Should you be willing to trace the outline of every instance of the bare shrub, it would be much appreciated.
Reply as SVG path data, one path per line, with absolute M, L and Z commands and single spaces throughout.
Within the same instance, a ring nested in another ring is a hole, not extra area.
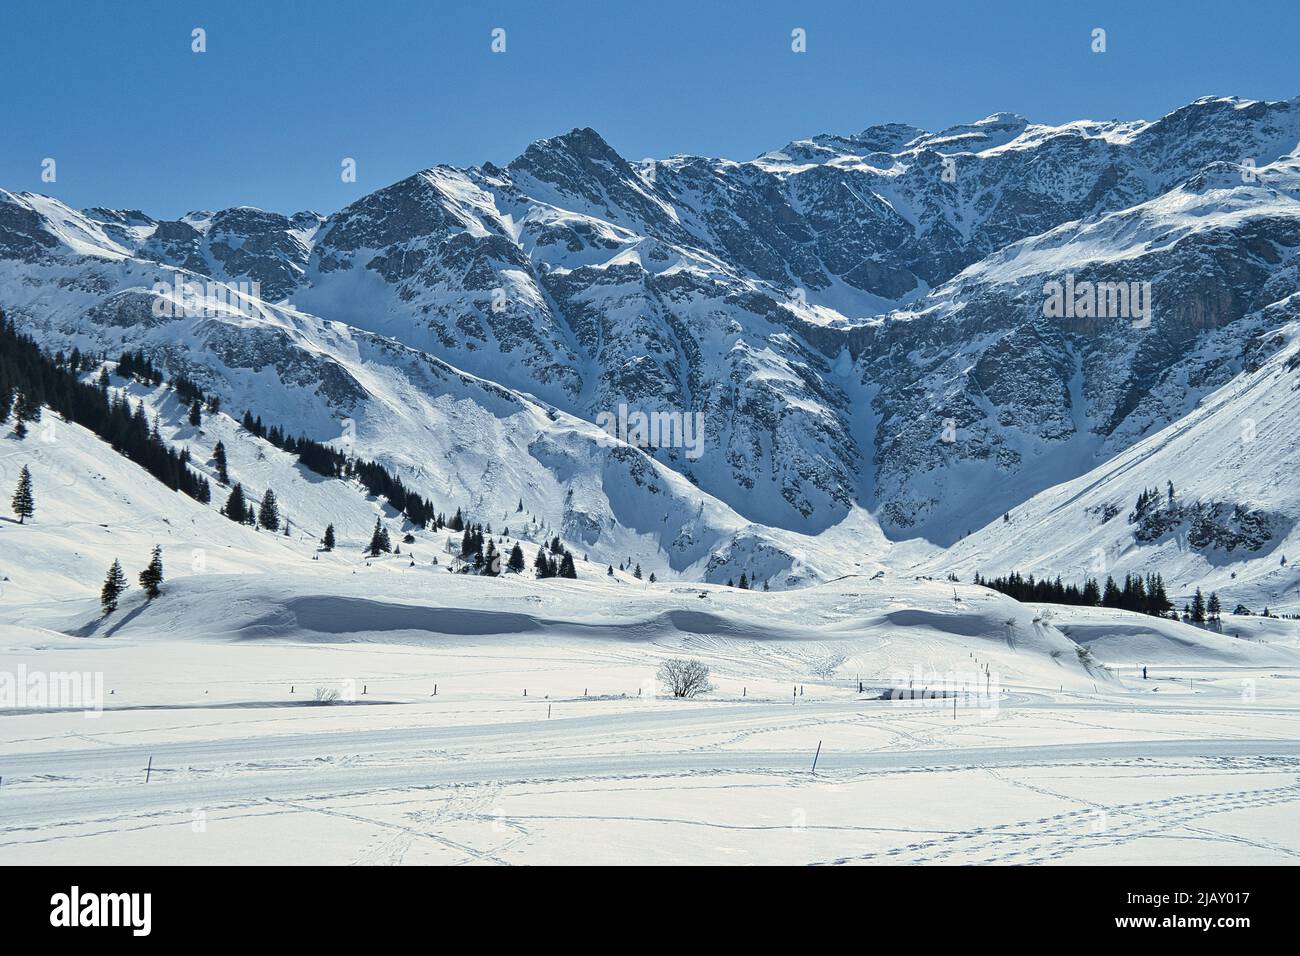
M 661 662 L 658 671 L 658 678 L 669 690 L 674 698 L 691 698 L 714 689 L 709 681 L 710 670 L 701 661 L 678 658 L 673 658 Z
M 338 701 L 340 697 L 340 693 L 336 688 L 324 687 L 316 687 L 314 695 L 314 701 L 319 704 L 326 705 L 332 704 Z

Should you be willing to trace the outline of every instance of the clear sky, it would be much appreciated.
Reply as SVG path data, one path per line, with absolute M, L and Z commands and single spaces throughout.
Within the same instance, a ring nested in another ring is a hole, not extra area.
M 553 0 L 385 2 L 381 0 L 6 0 L 0 24 L 0 188 L 46 192 L 72 205 L 139 208 L 160 217 L 245 203 L 289 213 L 304 208 L 328 213 L 373 190 L 435 163 L 506 163 L 535 139 L 591 125 L 628 159 L 697 153 L 742 159 L 819 132 L 853 132 L 878 122 L 905 121 L 931 130 L 1008 110 L 1045 123 L 1081 118 L 1153 118 L 1206 93 L 1281 100 L 1300 94 L 1300 0 L 1254 0 L 1250 3 L 1042 0 L 1036 2 L 677 0 Z M 791 30 L 806 29 L 807 53 L 791 52 Z M 356 159 L 357 182 L 341 182 L 340 162 Z M 193 28 L 206 30 L 207 53 L 191 52 Z M 1106 53 L 1091 52 L 1093 28 L 1106 29 Z M 43 159 L 56 159 L 56 182 L 41 182 Z M 491 31 L 505 29 L 506 52 L 493 54 Z

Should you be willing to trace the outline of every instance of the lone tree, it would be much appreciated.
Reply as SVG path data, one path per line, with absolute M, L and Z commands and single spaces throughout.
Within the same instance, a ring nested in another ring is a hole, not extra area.
M 12 506 L 14 513 L 18 515 L 20 524 L 24 523 L 25 519 L 33 516 L 35 510 L 31 475 L 28 467 L 24 466 L 21 470 L 18 484 L 12 499 Z
M 139 575 L 139 582 L 141 587 L 145 592 L 148 599 L 152 600 L 160 595 L 163 578 L 162 550 L 159 545 L 155 545 L 149 564 Z
M 258 522 L 261 527 L 271 531 L 279 530 L 280 520 L 276 498 L 272 489 L 268 488 L 263 497 L 258 513 Z
M 698 660 L 677 658 L 672 658 L 661 662 L 658 671 L 658 678 L 675 698 L 692 698 L 713 689 L 709 681 L 710 672 L 707 666 Z
M 376 557 L 382 553 L 390 553 L 392 549 L 391 542 L 387 529 L 382 526 L 381 519 L 377 517 L 372 537 L 366 552 L 372 557 Z
M 109 570 L 101 591 L 101 605 L 106 616 L 117 609 L 119 596 L 127 589 L 127 582 L 119 562 L 116 558 Z
M 330 523 L 325 530 L 322 541 L 322 547 L 324 551 L 332 551 L 336 545 L 334 525 Z

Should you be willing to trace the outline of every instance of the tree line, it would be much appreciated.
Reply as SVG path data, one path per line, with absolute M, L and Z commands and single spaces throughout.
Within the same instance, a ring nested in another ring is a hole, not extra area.
M 19 333 L 13 321 L 0 312 L 0 423 L 14 416 L 14 432 L 21 440 L 28 434 L 27 423 L 40 421 L 42 405 L 58 413 L 63 419 L 85 427 L 110 444 L 114 450 L 133 461 L 169 487 L 205 504 L 211 499 L 211 488 L 206 478 L 190 468 L 189 450 L 175 451 L 161 438 L 156 421 L 147 421 L 143 402 L 134 403 L 127 397 L 110 392 L 106 373 L 94 385 L 81 380 L 80 375 L 100 362 L 78 352 L 47 356 L 31 337 Z M 133 357 L 127 365 L 152 383 L 159 375 L 151 366 L 137 366 Z
M 28 423 L 40 421 L 42 405 L 95 433 L 120 454 L 140 465 L 161 482 L 205 504 L 213 499 L 208 478 L 191 467 L 190 448 L 173 449 L 160 435 L 158 420 L 147 417 L 144 403 L 112 389 L 108 358 L 79 351 L 46 355 L 31 337 L 19 332 L 15 323 L 0 310 L 0 424 L 13 417 L 15 434 L 26 437 Z M 463 532 L 457 571 L 489 575 L 524 571 L 527 562 L 518 541 L 505 553 L 498 552 L 490 527 L 469 521 L 459 507 L 449 520 L 380 463 L 353 458 L 333 447 L 300 434 L 295 436 L 246 410 L 240 423 L 246 431 L 292 454 L 309 470 L 326 477 L 357 480 L 371 496 L 384 499 L 416 527 Z M 232 481 L 224 443 L 217 441 L 211 455 L 217 482 L 230 489 L 219 512 L 234 522 L 288 534 L 290 528 L 272 488 L 266 489 L 259 502 L 249 498 L 239 482 Z M 532 565 L 538 578 L 577 578 L 575 557 L 556 537 L 540 546 Z M 116 359 L 116 375 L 154 388 L 168 383 L 161 369 L 141 350 L 125 351 Z M 178 373 L 168 384 L 183 404 L 189 404 L 189 424 L 200 427 L 204 411 L 219 412 L 220 397 L 204 393 L 196 382 Z M 30 471 L 24 466 L 12 504 L 21 524 L 35 515 L 35 496 Z M 366 551 L 373 556 L 395 550 L 387 530 L 379 518 Z M 335 527 L 330 523 L 322 537 L 323 551 L 335 548 Z M 101 369 L 94 381 L 83 381 L 84 374 Z M 115 582 L 121 575 L 120 567 L 108 577 Z
M 322 476 L 343 479 L 356 478 L 371 496 L 384 499 L 417 527 L 437 530 L 446 525 L 444 516 L 436 513 L 431 502 L 406 487 L 401 479 L 376 462 L 353 459 L 332 446 L 301 435 L 292 436 L 277 425 L 266 426 L 260 417 L 245 411 L 241 423 L 245 430 L 296 456 L 305 467 Z
M 1036 579 L 1032 573 L 1027 578 L 1016 571 L 1003 576 L 988 578 L 976 573 L 974 583 L 1003 593 L 1020 602 L 1036 602 L 1121 609 L 1154 616 L 1176 619 L 1180 617 L 1169 598 L 1161 575 L 1157 573 L 1142 575 L 1126 574 L 1122 587 L 1109 575 L 1101 586 L 1095 578 L 1088 578 L 1082 587 L 1072 584 L 1063 584 L 1061 577 Z M 1217 593 L 1211 592 L 1208 599 L 1198 587 L 1192 601 L 1185 604 L 1181 616 L 1183 620 L 1198 624 L 1212 623 L 1221 620 L 1222 606 Z M 1240 606 L 1234 613 L 1251 613 Z

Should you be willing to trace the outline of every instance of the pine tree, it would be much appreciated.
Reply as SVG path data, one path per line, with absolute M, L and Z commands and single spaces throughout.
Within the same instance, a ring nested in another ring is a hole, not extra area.
M 162 548 L 155 544 L 149 564 L 139 575 L 139 582 L 141 587 L 145 592 L 148 599 L 152 600 L 160 595 L 163 579 Z
M 494 541 L 489 538 L 487 542 L 484 558 L 483 574 L 487 576 L 498 576 L 500 573 L 500 557 L 496 550 Z
M 276 498 L 272 489 L 268 488 L 263 497 L 258 513 L 258 522 L 261 527 L 271 531 L 279 530 L 280 520 Z
M 570 552 L 565 551 L 558 570 L 558 576 L 562 578 L 575 579 L 577 578 L 573 556 Z
M 1196 624 L 1204 624 L 1206 621 L 1206 604 L 1201 589 L 1198 587 L 1194 595 L 1191 611 L 1192 622 Z
M 1162 575 L 1156 573 L 1152 579 L 1152 586 L 1149 592 L 1149 599 L 1151 607 L 1151 613 L 1156 616 L 1162 616 L 1172 609 L 1174 605 L 1169 601 L 1163 581 Z
M 333 550 L 335 546 L 335 531 L 332 523 L 327 526 L 324 532 L 322 542 L 323 550 L 328 552 Z
M 649 583 L 656 583 L 657 579 L 655 573 L 651 572 L 648 579 Z
M 1113 608 L 1120 607 L 1121 603 L 1121 595 L 1118 587 L 1112 577 L 1108 576 L 1106 580 L 1102 596 L 1101 603 L 1103 607 Z
M 217 471 L 217 477 L 220 483 L 224 485 L 229 485 L 229 478 L 226 451 L 223 443 L 219 440 L 214 449 L 213 456 Z
M 201 408 L 201 404 L 197 399 L 191 405 L 188 416 L 188 421 L 191 426 L 199 427 L 202 421 Z
M 609 565 L 607 571 L 607 576 L 614 576 L 614 571 L 612 565 Z
M 1221 616 L 1221 603 L 1216 592 L 1211 592 L 1208 602 L 1207 609 L 1207 614 L 1209 619 L 1216 622 L 1220 620 Z
M 231 520 L 241 524 L 247 522 L 249 510 L 243 494 L 241 484 L 236 484 L 232 490 L 223 509 L 223 513 Z
M 748 579 L 746 573 L 742 572 L 738 585 L 739 589 L 749 589 L 749 584 Z
M 642 571 L 639 563 L 637 563 L 634 570 L 633 574 L 634 578 L 638 580 L 642 579 Z
M 1144 582 L 1141 576 L 1134 576 L 1128 593 L 1127 608 L 1132 611 L 1145 613 L 1148 608 L 1148 599 Z
M 12 499 L 12 508 L 15 514 L 19 516 L 19 523 L 23 524 L 26 518 L 34 516 L 35 509 L 31 475 L 28 467 L 24 466 L 21 470 L 19 480 Z
M 382 524 L 381 519 L 377 516 L 375 527 L 372 533 L 372 537 L 366 552 L 372 557 L 376 557 L 382 553 L 389 553 L 393 550 L 387 529 Z
M 20 439 L 24 439 L 29 432 L 25 423 L 39 421 L 41 416 L 41 404 L 30 391 L 23 391 L 17 398 L 13 413 L 15 420 L 14 434 Z
M 544 547 L 539 547 L 538 552 L 533 565 L 535 572 L 535 576 L 539 579 L 551 577 L 549 565 Z
M 127 589 L 127 582 L 119 561 L 115 560 L 109 570 L 101 590 L 101 605 L 106 616 L 117 609 L 119 596 Z
M 1085 583 L 1082 594 L 1082 603 L 1086 606 L 1098 606 L 1101 602 L 1101 594 L 1096 580 L 1090 578 Z
M 525 567 L 525 560 L 523 552 L 519 544 L 515 543 L 512 548 L 509 557 L 507 565 L 508 569 L 515 573 L 519 573 L 523 571 Z

